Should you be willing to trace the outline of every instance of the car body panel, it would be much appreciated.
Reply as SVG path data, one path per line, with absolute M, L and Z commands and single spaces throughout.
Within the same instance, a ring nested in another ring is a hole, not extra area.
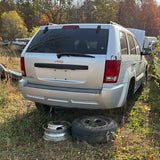
M 60 86 L 76 88 L 86 88 L 101 89 L 103 84 L 104 69 L 105 61 L 105 55 L 94 55 L 95 58 L 77 57 L 61 57 L 61 59 L 57 58 L 56 54 L 51 54 L 31 53 L 33 54 L 27 53 L 25 56 L 25 63 L 27 63 L 26 67 L 26 71 L 29 83 L 35 83 L 44 85 L 56 86 Z M 88 69 L 85 70 L 81 69 L 77 69 L 73 70 L 71 69 L 67 69 L 45 68 L 36 67 L 34 66 L 36 63 L 51 64 L 71 65 L 75 66 L 76 65 L 83 66 L 87 66 Z
M 38 102 L 44 104 L 58 106 L 66 107 L 71 108 L 95 109 L 105 109 L 121 107 L 121 106 L 124 102 L 126 94 L 125 94 L 127 86 L 127 83 L 116 86 L 111 86 L 107 88 L 104 88 L 100 91 L 95 90 L 95 92 L 93 91 L 89 92 L 85 92 L 85 90 L 81 89 L 77 90 L 76 92 L 72 89 L 68 90 L 68 88 L 59 88 L 44 86 L 40 85 L 28 84 L 27 80 L 22 79 L 20 82 L 20 87 L 25 98 L 29 99 L 32 101 Z M 115 101 L 115 98 L 112 97 L 117 97 Z

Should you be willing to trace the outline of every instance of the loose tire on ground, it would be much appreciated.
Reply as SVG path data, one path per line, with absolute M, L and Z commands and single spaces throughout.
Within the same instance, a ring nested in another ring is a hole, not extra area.
M 46 122 L 43 126 L 44 131 L 45 130 L 43 138 L 48 141 L 61 141 L 65 140 L 69 138 L 71 134 L 71 124 L 69 122 L 65 121 L 51 121 L 47 123 Z
M 83 141 L 85 141 L 92 144 L 99 143 L 109 142 L 110 140 L 114 139 L 115 135 L 117 132 L 117 125 L 116 121 L 113 120 L 109 118 L 101 116 L 82 116 L 82 117 L 75 119 L 72 123 L 72 136 L 77 139 Z

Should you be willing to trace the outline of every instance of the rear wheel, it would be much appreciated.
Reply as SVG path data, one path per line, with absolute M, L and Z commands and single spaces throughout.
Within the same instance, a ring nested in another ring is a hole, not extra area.
M 127 98 L 131 98 L 133 96 L 134 92 L 135 83 L 135 79 L 133 78 L 132 78 L 129 85 L 128 93 Z
M 147 83 L 147 71 L 145 71 L 145 74 L 143 79 L 142 86 L 143 88 L 146 87 Z
M 133 93 L 134 95 L 134 91 L 135 81 L 133 77 L 130 82 L 127 96 L 124 104 L 120 109 L 120 113 L 123 115 L 124 115 L 127 108 L 127 102 L 131 97 L 132 99 Z
M 120 109 L 120 113 L 123 115 L 125 113 L 127 106 L 127 98 L 124 104 Z
M 39 103 L 35 102 L 36 108 L 41 112 L 49 112 L 51 107 L 51 106 Z

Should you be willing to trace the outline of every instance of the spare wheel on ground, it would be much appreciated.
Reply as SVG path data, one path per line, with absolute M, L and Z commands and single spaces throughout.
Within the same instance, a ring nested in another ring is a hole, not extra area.
M 113 139 L 114 139 L 115 135 L 117 132 L 117 125 L 116 121 L 115 121 L 110 118 L 105 117 L 101 116 L 83 116 L 76 119 L 72 122 L 72 136 L 77 139 L 82 141 L 86 141 L 86 142 L 94 144 L 95 143 L 102 143 L 107 142 Z

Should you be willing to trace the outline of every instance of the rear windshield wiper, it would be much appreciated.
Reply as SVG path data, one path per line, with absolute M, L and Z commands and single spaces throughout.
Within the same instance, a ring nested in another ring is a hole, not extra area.
M 86 54 L 79 54 L 75 53 L 77 54 L 69 53 L 57 53 L 57 58 L 61 58 L 62 56 L 66 56 L 70 57 L 68 56 L 79 57 L 84 57 L 95 58 L 95 56 L 93 56 Z

